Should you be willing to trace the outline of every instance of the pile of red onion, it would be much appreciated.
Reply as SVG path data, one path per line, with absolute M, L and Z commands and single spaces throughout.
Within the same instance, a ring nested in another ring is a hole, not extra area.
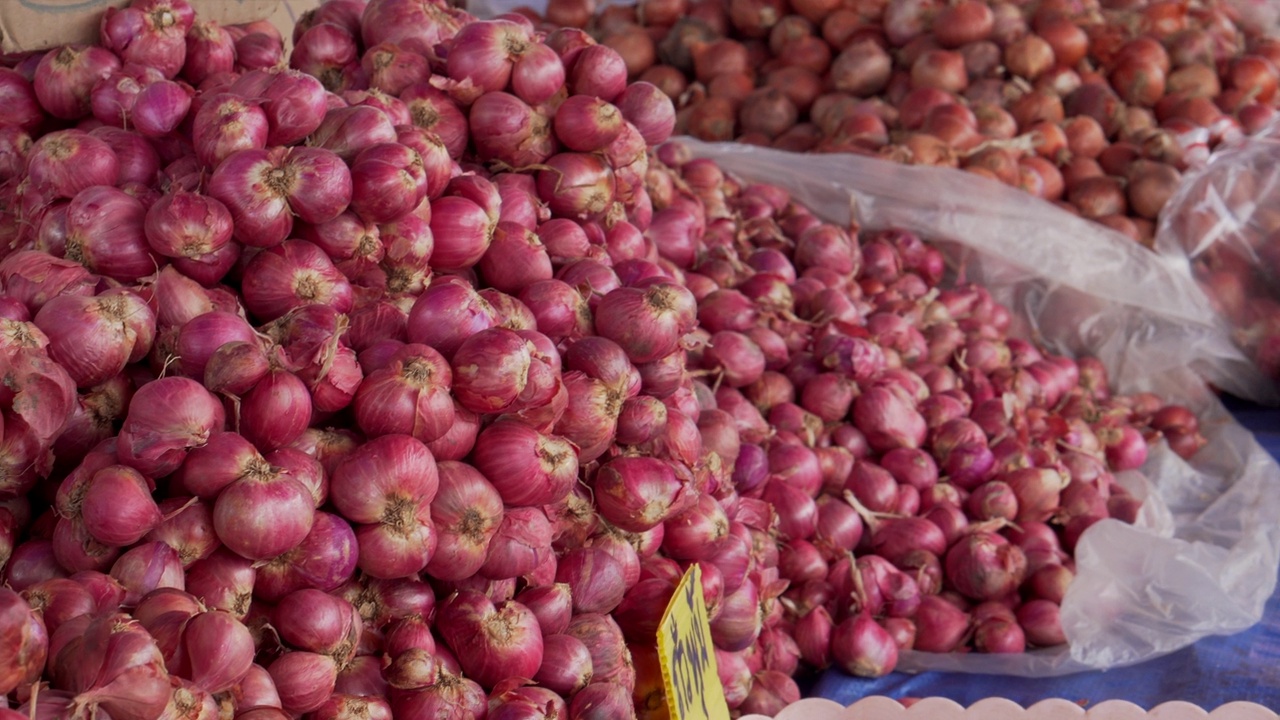
M 0 455 L 0 693 L 21 717 L 320 719 L 666 717 L 654 632 L 681 576 L 699 564 L 720 677 L 734 712 L 773 714 L 800 695 L 792 676 L 803 663 L 873 676 L 891 671 L 899 650 L 1012 652 L 1064 642 L 1057 616 L 1080 533 L 1106 516 L 1132 521 L 1139 507 L 1111 472 L 1141 466 L 1152 441 L 1188 457 L 1203 444 L 1194 414 L 1149 395 L 1113 396 L 1098 361 L 1054 356 L 1006 334 L 1012 317 L 979 286 L 943 284 L 943 255 L 910 232 L 861 233 L 822 222 L 776 186 L 742 184 L 666 141 L 676 122 L 673 104 L 653 84 L 628 82 L 620 55 L 580 34 L 541 35 L 519 14 L 477 23 L 460 10 L 416 0 L 329 0 L 298 26 L 288 70 L 270 27 L 222 28 L 195 19 L 185 0 L 140 0 L 103 16 L 102 46 L 40 52 L 1 72 L 17 124 L 5 128 L 0 314 L 3 440 Z
M 595 15 L 596 0 L 549 0 L 545 18 L 550 24 L 585 28 L 622 55 L 633 78 L 654 83 L 679 104 L 678 131 L 711 141 L 735 140 L 793 151 L 848 152 L 880 156 L 906 163 L 959 168 L 1018 187 L 1151 246 L 1157 218 L 1186 169 L 1223 141 L 1259 131 L 1275 117 L 1280 97 L 1280 39 L 1246 33 L 1233 3 L 1218 0 L 1190 4 L 1177 0 L 1046 0 L 1038 2 L 994 2 L 984 0 L 641 0 L 636 4 L 611 4 Z

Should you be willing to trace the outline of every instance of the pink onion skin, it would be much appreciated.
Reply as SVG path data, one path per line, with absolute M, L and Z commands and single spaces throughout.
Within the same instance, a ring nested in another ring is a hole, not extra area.
M 556 581 L 571 586 L 574 613 L 593 612 L 605 613 L 613 611 L 622 600 L 627 590 L 622 564 L 602 548 L 588 547 L 569 551 L 560 558 L 557 568 Z
M 988 600 L 1005 596 L 1017 590 L 1026 576 L 1027 563 L 1026 556 L 1018 546 L 1011 544 L 1000 535 L 984 532 L 974 532 L 959 540 L 946 554 L 945 565 L 948 578 L 956 589 L 966 596 L 978 600 Z
M 495 487 L 508 506 L 540 506 L 560 502 L 569 492 L 578 473 L 578 459 L 572 446 L 562 438 L 542 434 L 524 424 L 513 422 L 498 422 L 483 430 L 477 438 L 473 458 L 474 464 Z
M 599 334 L 621 346 L 633 363 L 649 363 L 667 356 L 676 350 L 681 337 L 695 326 L 696 303 L 688 290 L 675 284 L 659 282 L 646 288 L 620 288 L 607 294 L 596 309 L 596 329 Z
M 923 417 L 902 398 L 890 390 L 883 387 L 873 387 L 866 391 L 855 400 L 853 412 L 854 423 L 866 434 L 870 446 L 879 452 L 886 452 L 899 447 L 917 448 L 923 445 L 927 434 L 927 427 Z
M 531 573 L 546 561 L 547 557 L 552 556 L 552 526 L 543 509 L 534 507 L 507 508 L 497 532 L 490 542 L 486 559 L 479 572 L 482 577 L 494 579 L 508 579 Z
M 309 424 L 312 412 L 312 402 L 310 392 L 298 376 L 285 370 L 270 372 L 241 399 L 240 430 L 243 435 L 262 451 L 268 451 L 289 445 L 299 437 Z
M 325 703 L 333 691 L 337 677 L 337 667 L 334 660 L 328 656 L 315 653 L 297 651 L 284 653 L 267 668 L 280 696 L 282 710 L 294 714 L 299 714 L 314 711 Z
M 410 499 L 416 503 L 429 504 L 438 491 L 439 477 L 434 458 L 422 443 L 406 435 L 388 435 L 371 440 L 359 448 L 337 468 L 331 481 L 331 499 L 344 517 L 355 522 L 374 523 L 382 519 L 386 504 L 397 498 Z
M 155 316 L 139 296 L 120 289 L 91 298 L 72 295 L 65 295 L 51 299 L 36 315 L 35 323 L 49 338 L 49 355 L 66 369 L 79 386 L 88 388 L 99 385 L 122 371 L 137 351 L 147 352 L 155 332 Z
M 153 272 L 158 264 L 146 243 L 143 231 L 146 209 L 139 200 L 116 188 L 101 186 L 94 186 L 77 193 L 67 209 L 67 257 L 80 262 L 93 271 L 123 282 L 133 282 Z
M 514 598 L 532 611 L 539 620 L 539 624 L 545 635 L 563 633 L 568 626 L 572 614 L 570 589 L 567 584 L 560 583 L 528 587 Z
M 289 189 L 280 160 L 279 153 L 262 149 L 237 149 L 224 157 L 217 165 L 209 181 L 207 191 L 209 195 L 222 202 L 230 211 L 235 224 L 234 236 L 247 245 L 255 247 L 274 247 L 289 238 L 293 225 L 293 215 L 290 211 L 287 196 Z
M 309 533 L 315 521 L 314 499 L 309 490 L 291 477 L 269 469 L 264 473 L 241 477 L 221 492 L 214 504 L 214 527 L 224 545 L 243 557 L 255 560 L 269 560 L 298 545 Z
M 564 696 L 571 696 L 589 683 L 592 673 L 591 657 L 585 645 L 578 639 L 568 635 L 543 635 L 544 655 L 542 664 L 533 679 L 538 684 Z
M 669 463 L 656 458 L 636 457 L 621 457 L 608 462 L 597 471 L 593 484 L 600 513 L 620 528 L 632 532 L 644 532 L 664 522 L 678 506 L 682 488 Z
M 462 591 L 448 600 L 439 608 L 438 627 L 445 640 L 457 655 L 465 673 L 483 686 L 491 688 L 502 680 L 511 677 L 533 677 L 543 662 L 543 648 L 541 632 L 534 614 L 518 602 L 510 601 L 497 605 L 476 591 Z
M 443 356 L 430 346 L 416 344 L 403 346 L 393 354 L 387 367 L 370 373 L 362 380 L 353 402 L 357 425 L 370 437 L 386 434 L 408 434 L 424 442 L 434 441 L 447 433 L 454 420 L 454 403 L 448 392 L 452 382 L 452 370 Z
M 163 477 L 178 467 L 190 449 L 204 445 L 212 433 L 224 427 L 225 415 L 222 407 L 215 397 L 194 381 L 179 377 L 168 377 L 146 384 L 135 393 L 119 437 L 120 461 L 151 477 Z
M 866 612 L 847 619 L 836 627 L 832 635 L 832 658 L 849 674 L 865 677 L 880 677 L 891 671 L 896 666 L 898 649 L 888 632 Z
M 922 597 L 920 606 L 914 619 L 917 625 L 917 633 L 914 649 L 926 652 L 951 652 L 958 647 L 969 630 L 970 620 L 968 615 L 954 605 L 938 596 L 931 595 Z
M 621 718 L 635 713 L 631 694 L 626 687 L 610 682 L 593 682 L 575 695 L 569 705 L 569 717 L 578 720 L 603 720 L 607 718 Z
M 440 535 L 440 543 L 427 568 L 427 573 L 444 580 L 460 580 L 477 573 L 485 561 L 489 542 L 500 526 L 503 515 L 502 498 L 494 486 L 478 471 L 469 465 L 452 461 L 437 462 L 439 477 L 439 489 L 432 503 L 432 519 Z
M 7 694 L 22 685 L 34 682 L 39 678 L 44 668 L 49 648 L 49 639 L 45 625 L 41 618 L 18 593 L 7 588 L 0 588 L 0 626 L 3 630 L 2 638 L 7 649 L 4 660 L 0 662 L 0 690 Z
M 249 671 L 253 663 L 253 642 L 248 628 L 230 614 L 223 611 L 214 610 L 195 614 L 183 629 L 183 643 L 192 682 L 209 693 L 216 693 L 230 689 L 239 683 Z

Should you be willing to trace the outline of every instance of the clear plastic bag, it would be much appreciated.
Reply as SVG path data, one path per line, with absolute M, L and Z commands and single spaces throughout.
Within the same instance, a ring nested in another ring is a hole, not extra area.
M 715 159 L 724 169 L 744 179 L 777 184 L 831 222 L 847 223 L 854 214 L 864 228 L 902 227 L 941 243 L 968 279 L 982 283 L 1019 318 L 1021 334 L 1038 339 L 1056 352 L 1094 354 L 1107 365 L 1113 382 L 1122 392 L 1151 391 L 1199 411 L 1209 444 L 1188 464 L 1162 445 L 1154 448 L 1142 472 L 1123 473 L 1120 482 L 1147 500 L 1134 527 L 1110 519 L 1092 526 L 1077 545 L 1077 573 L 1061 609 L 1069 646 L 1013 655 L 904 653 L 898 668 L 909 671 L 938 670 L 1030 676 L 1049 676 L 1136 663 L 1177 650 L 1207 635 L 1236 633 L 1258 622 L 1275 585 L 1280 549 L 1280 466 L 1229 414 L 1201 378 L 1241 395 L 1272 388 L 1234 343 L 1230 331 L 1185 269 L 1106 229 L 1004 185 L 958 171 L 907 166 L 847 155 L 800 155 L 731 144 L 710 144 L 681 138 L 697 155 Z
M 1251 34 L 1269 36 L 1275 35 L 1280 29 L 1280 3 L 1275 0 L 1229 0 L 1228 4 L 1235 10 L 1237 18 L 1237 24 L 1243 29 Z
M 1215 151 L 1205 164 L 1188 173 L 1162 213 L 1154 248 L 1170 263 L 1198 280 L 1231 330 L 1242 351 L 1254 360 L 1263 376 L 1257 385 L 1251 385 L 1236 393 L 1257 401 L 1275 404 L 1276 387 L 1280 387 L 1280 126 L 1274 123 L 1256 135 L 1238 140 Z

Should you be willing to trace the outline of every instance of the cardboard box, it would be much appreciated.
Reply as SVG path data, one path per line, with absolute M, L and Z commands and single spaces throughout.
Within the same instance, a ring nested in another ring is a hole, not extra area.
M 97 42 L 102 13 L 109 7 L 126 7 L 131 0 L 0 0 L 0 52 L 9 53 L 37 50 L 68 44 L 93 44 Z M 188 0 L 195 10 L 198 18 L 229 24 L 245 23 L 270 18 L 288 42 L 294 22 L 306 10 L 319 4 L 319 0 Z

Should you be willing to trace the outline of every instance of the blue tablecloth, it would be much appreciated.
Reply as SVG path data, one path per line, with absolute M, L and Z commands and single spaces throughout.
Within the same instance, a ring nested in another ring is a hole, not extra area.
M 1175 653 L 1136 666 L 1043 679 L 931 672 L 914 675 L 895 673 L 879 679 L 859 679 L 831 669 L 816 679 L 808 694 L 847 704 L 867 695 L 895 697 L 946 697 L 966 706 L 991 695 L 1007 698 L 1026 706 L 1047 698 L 1062 698 L 1091 704 L 1110 699 L 1128 700 L 1148 709 L 1162 702 L 1180 700 L 1194 703 L 1210 710 L 1230 701 L 1251 701 L 1280 712 L 1280 590 L 1269 601 L 1263 621 L 1246 632 L 1227 637 L 1210 637 Z M 1228 398 L 1227 405 L 1242 424 L 1253 430 L 1260 443 L 1274 456 L 1280 458 L 1280 410 L 1266 409 Z

